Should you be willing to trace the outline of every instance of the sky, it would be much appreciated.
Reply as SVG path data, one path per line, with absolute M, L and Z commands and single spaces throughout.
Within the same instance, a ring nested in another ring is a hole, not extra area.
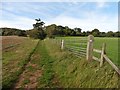
M 118 31 L 118 2 L 75 2 L 71 1 L 73 2 L 1 2 L 2 6 L 1 8 L 0 6 L 0 12 L 2 15 L 0 18 L 0 27 L 8 27 L 21 29 L 26 30 L 31 29 L 34 27 L 32 26 L 35 22 L 35 19 L 38 18 L 45 22 L 45 26 L 52 24 L 55 24 L 64 26 L 68 26 L 71 28 L 73 28 L 78 27 L 82 29 L 82 31 L 90 31 L 96 28 L 100 30 L 101 31 L 107 32 L 108 31 Z

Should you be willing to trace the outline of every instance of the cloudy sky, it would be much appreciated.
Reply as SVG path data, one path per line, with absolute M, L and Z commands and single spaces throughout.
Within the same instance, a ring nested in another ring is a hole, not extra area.
M 83 31 L 90 31 L 94 29 L 94 28 L 98 28 L 101 31 L 118 31 L 118 2 L 2 2 L 2 7 L 0 7 L 0 12 L 2 12 L 2 17 L 0 17 L 0 27 L 9 27 L 23 29 L 29 29 L 33 28 L 32 24 L 35 23 L 35 18 L 41 18 L 45 23 L 45 25 L 55 24 L 59 25 L 68 26 L 71 28 L 79 27 L 82 28 Z

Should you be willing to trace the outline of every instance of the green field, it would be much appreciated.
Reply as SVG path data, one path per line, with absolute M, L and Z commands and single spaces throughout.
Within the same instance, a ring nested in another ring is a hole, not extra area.
M 73 54 L 66 50 L 61 50 L 60 47 L 60 43 L 58 39 L 54 39 L 36 40 L 28 38 L 25 38 L 21 44 L 17 46 L 14 46 L 14 48 L 7 49 L 7 50 L 3 52 L 3 71 L 2 75 L 3 75 L 2 81 L 3 85 L 3 88 L 117 88 L 118 86 L 118 76 L 116 72 L 109 64 L 105 62 L 102 68 L 99 67 L 99 62 L 93 62 L 89 63 L 84 59 L 86 58 L 78 58 Z M 66 37 L 67 38 L 71 39 L 72 37 Z M 72 38 L 76 38 L 77 37 L 74 37 Z M 77 36 L 78 39 L 75 40 L 79 39 Z
M 106 54 L 114 63 L 115 64 L 120 66 L 120 62 L 118 58 L 119 58 L 120 52 L 118 52 L 118 38 L 97 38 L 96 36 L 95 40 L 94 45 L 95 48 L 100 49 L 102 48 L 102 44 L 105 43 L 106 43 Z
M 94 40 L 94 48 L 97 49 L 101 50 L 102 48 L 102 44 L 105 43 L 106 43 L 106 54 L 114 63 L 115 64 L 119 66 L 120 66 L 120 61 L 118 61 L 118 57 L 120 54 L 120 52 L 118 52 L 118 38 L 114 38 L 102 37 L 95 37 Z M 87 41 L 87 37 L 57 37 L 57 39 L 64 39 L 65 41 L 65 43 L 72 41 L 75 41 L 70 43 L 72 47 L 73 46 L 80 47 L 81 46 L 80 43 L 82 39 L 86 39 Z M 94 54 L 94 55 L 99 57 L 100 59 L 100 55 L 99 55 L 95 53 Z M 87 47 L 85 45 L 82 47 Z M 76 42 L 78 43 L 75 43 Z

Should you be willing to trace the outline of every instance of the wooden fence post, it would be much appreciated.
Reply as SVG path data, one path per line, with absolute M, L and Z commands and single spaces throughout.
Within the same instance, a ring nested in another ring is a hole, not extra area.
M 61 43 L 61 48 L 63 51 L 64 47 L 64 40 L 62 40 Z
M 88 61 L 92 61 L 93 57 L 93 46 L 94 36 L 93 35 L 89 35 L 88 38 L 87 49 L 86 58 Z
M 104 57 L 106 45 L 107 44 L 103 43 L 102 48 L 101 56 L 100 63 L 100 67 L 102 67 L 104 61 Z

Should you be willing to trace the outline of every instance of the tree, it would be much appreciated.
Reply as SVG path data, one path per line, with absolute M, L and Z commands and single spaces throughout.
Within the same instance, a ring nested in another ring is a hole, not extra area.
M 54 38 L 57 32 L 56 27 L 56 25 L 54 24 L 47 26 L 45 32 L 46 30 L 47 37 L 52 38 Z
M 43 27 L 44 24 L 46 24 L 42 21 L 41 21 L 40 17 L 39 19 L 35 19 L 36 22 L 37 20 L 36 24 L 33 24 L 33 27 L 38 29 Z
M 86 32 L 84 30 L 81 34 L 81 36 L 86 36 Z
M 98 36 L 102 37 L 106 37 L 106 33 L 104 32 L 100 32 L 100 35 Z
M 80 36 L 81 34 L 82 29 L 80 28 L 76 28 L 78 27 L 74 28 L 74 32 L 75 31 L 77 36 Z
M 93 31 L 91 32 L 93 36 L 98 37 L 100 33 L 101 32 L 97 29 L 93 29 L 95 30 L 91 30 Z
M 14 28 L 1 28 L 2 32 L 1 31 L 3 37 L 4 36 L 9 36 L 14 35 L 21 36 L 25 36 L 26 38 L 27 34 L 25 30 L 22 30 Z
M 29 35 L 31 37 L 36 39 L 40 39 L 43 40 L 44 39 L 46 35 L 43 29 L 43 25 L 46 24 L 42 21 L 41 21 L 40 17 L 39 19 L 34 19 L 37 21 L 34 25 L 33 23 L 33 30 L 30 30 Z
M 91 33 L 92 32 L 88 31 L 86 32 L 86 36 L 90 35 Z
M 66 25 L 63 31 L 64 32 L 64 36 L 70 36 L 71 32 L 71 29 L 67 26 Z
M 120 37 L 120 31 L 118 31 L 114 33 L 115 38 L 116 37 Z
M 60 25 L 56 27 L 57 33 L 57 35 L 64 36 L 65 34 L 64 29 L 66 28 Z
M 108 31 L 106 35 L 108 37 L 113 37 L 114 35 L 115 34 L 111 31 Z

